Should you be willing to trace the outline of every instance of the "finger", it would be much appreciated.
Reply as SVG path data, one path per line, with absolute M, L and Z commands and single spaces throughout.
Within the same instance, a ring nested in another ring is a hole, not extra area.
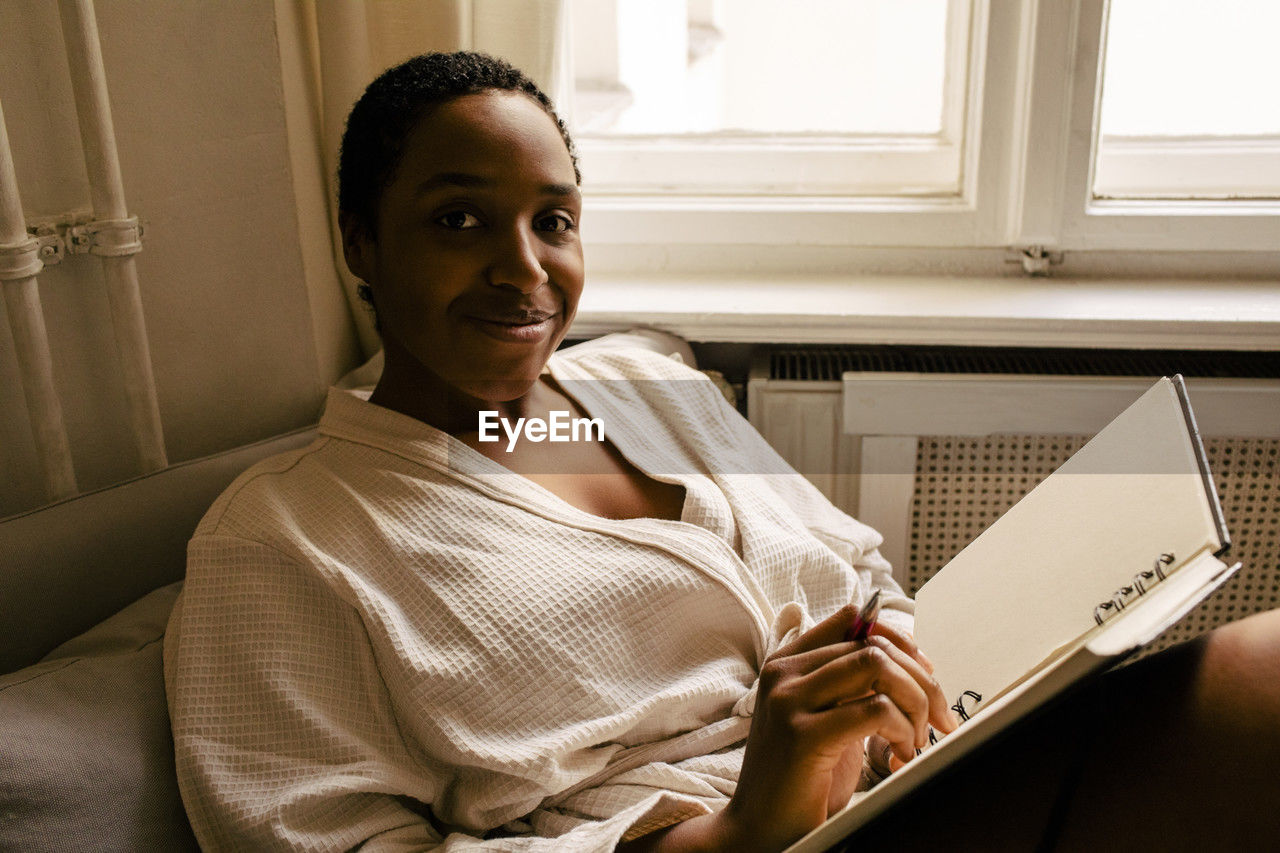
M 888 775 L 903 763 L 893 754 L 892 745 L 881 736 L 877 734 L 869 737 L 866 742 L 865 753 L 868 761 L 875 772 L 882 776 Z
M 959 724 L 948 704 L 940 685 L 934 676 L 918 663 L 916 658 L 910 656 L 900 648 L 883 637 L 869 637 L 869 643 L 880 647 L 900 666 L 912 676 L 924 691 L 929 701 L 928 723 L 944 733 L 949 733 L 957 728 Z M 927 741 L 927 729 L 924 734 Z
M 859 608 L 850 603 L 819 623 L 785 646 L 779 649 L 775 654 L 785 656 L 793 656 L 825 646 L 845 642 L 845 633 L 854 622 Z
M 915 732 L 914 746 L 918 749 L 927 745 L 928 729 L 935 702 L 926 685 L 932 682 L 932 678 L 926 674 L 915 660 L 883 637 L 869 638 L 870 650 L 876 650 L 884 654 L 892 663 L 893 667 L 885 669 L 885 675 L 878 679 L 873 689 L 885 693 L 895 701 L 912 722 Z M 936 696 L 942 697 L 939 689 Z
M 890 640 L 898 647 L 918 661 L 931 674 L 934 670 L 934 666 L 915 643 L 913 637 L 904 631 L 883 623 L 877 622 L 873 627 L 870 633 L 875 636 L 882 636 Z
M 813 733 L 816 741 L 847 737 L 850 732 L 878 736 L 889 745 L 893 757 L 904 763 L 915 757 L 915 726 L 898 705 L 885 694 L 875 693 L 868 696 L 808 715 L 804 726 Z
M 920 748 L 926 743 L 930 708 L 929 696 L 913 675 L 894 659 L 893 654 L 915 664 L 898 650 L 891 652 L 884 646 L 891 645 L 882 639 L 873 644 L 832 660 L 797 680 L 794 688 L 798 697 L 802 697 L 801 706 L 814 710 L 827 706 L 854 701 L 873 693 L 885 694 L 910 720 L 914 731 L 913 742 Z
M 781 648 L 767 659 L 760 672 L 761 687 L 768 690 L 785 680 L 810 674 L 833 661 L 867 647 L 867 643 L 859 641 L 842 641 L 802 651 L 790 651 L 794 644 Z M 873 692 L 869 681 L 867 684 L 851 693 L 842 689 L 842 698 L 855 698 Z M 828 705 L 834 700 L 819 703 Z
M 761 669 L 759 678 L 762 691 L 772 693 L 785 681 L 806 675 L 852 651 L 863 647 L 862 643 L 856 644 L 843 643 L 834 645 L 827 645 L 794 654 L 786 654 L 786 648 L 781 649 L 768 658 Z

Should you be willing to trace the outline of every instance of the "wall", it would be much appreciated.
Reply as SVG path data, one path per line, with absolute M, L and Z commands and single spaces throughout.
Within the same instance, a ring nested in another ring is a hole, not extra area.
M 114 0 L 96 6 L 129 210 L 145 222 L 144 250 L 136 258 L 170 463 L 203 455 L 315 421 L 326 385 L 360 360 L 352 319 L 335 275 L 322 205 L 326 188 L 317 145 L 304 142 L 315 126 L 294 32 L 286 32 L 283 69 L 273 3 L 227 3 L 211 0 L 172 3 Z M 28 222 L 89 208 L 89 196 L 56 5 L 52 0 L 7 0 L 0 4 L 0 91 Z M 75 255 L 42 273 L 40 283 L 55 371 L 81 490 L 104 486 L 138 473 L 98 258 Z M 0 328 L 0 516 L 44 502 L 6 317 Z

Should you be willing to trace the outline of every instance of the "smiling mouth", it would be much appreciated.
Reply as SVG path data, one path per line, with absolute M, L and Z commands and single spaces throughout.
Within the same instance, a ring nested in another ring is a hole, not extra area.
M 552 312 L 540 311 L 522 312 L 499 314 L 474 315 L 473 318 L 483 322 L 511 326 L 521 326 L 534 325 L 544 322 L 554 316 Z
M 550 336 L 553 325 L 550 321 L 557 315 L 543 311 L 510 313 L 479 316 L 473 314 L 468 318 L 487 336 L 505 342 L 528 343 L 540 342 Z

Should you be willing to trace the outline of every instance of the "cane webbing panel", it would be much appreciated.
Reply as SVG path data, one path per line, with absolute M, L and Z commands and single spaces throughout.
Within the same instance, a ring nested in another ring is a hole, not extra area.
M 908 563 L 908 592 L 913 594 L 929 577 L 1088 440 L 1085 436 L 1024 436 L 978 438 L 937 436 L 920 437 Z M 1196 636 L 1211 628 L 1253 613 L 1280 606 L 1280 440 L 1218 438 L 1204 441 L 1233 545 L 1224 559 L 1244 563 L 1239 573 L 1153 645 L 1151 651 Z

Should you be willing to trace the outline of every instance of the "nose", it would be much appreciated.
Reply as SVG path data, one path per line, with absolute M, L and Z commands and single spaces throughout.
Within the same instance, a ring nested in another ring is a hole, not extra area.
M 524 293 L 532 293 L 548 282 L 549 276 L 542 264 L 540 256 L 541 242 L 531 228 L 522 224 L 516 224 L 504 231 L 497 243 L 488 272 L 488 280 L 491 285 L 516 289 Z

